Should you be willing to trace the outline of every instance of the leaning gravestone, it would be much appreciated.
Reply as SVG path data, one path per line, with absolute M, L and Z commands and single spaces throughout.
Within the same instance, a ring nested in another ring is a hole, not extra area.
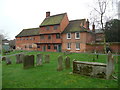
M 10 58 L 6 57 L 6 65 L 12 64 L 11 63 L 11 62 Z
M 37 61 L 36 61 L 37 65 L 42 65 L 43 55 L 42 54 L 38 54 L 37 56 L 37 60 L 36 58 Z
M 67 55 L 66 57 L 65 60 L 65 65 L 66 69 L 69 69 L 70 67 L 70 59 Z
M 34 55 L 28 55 L 24 56 L 23 65 L 24 70 L 25 69 L 29 68 L 34 67 Z
M 59 56 L 58 59 L 58 64 L 57 71 L 62 71 L 63 69 L 63 64 L 62 66 L 63 61 L 63 57 L 61 56 Z
M 45 63 L 49 63 L 50 61 L 50 55 L 45 55 Z
M 114 60 L 111 52 L 109 50 L 108 55 L 108 57 L 106 70 L 106 79 L 110 79 L 110 78 L 112 75 L 114 71 Z

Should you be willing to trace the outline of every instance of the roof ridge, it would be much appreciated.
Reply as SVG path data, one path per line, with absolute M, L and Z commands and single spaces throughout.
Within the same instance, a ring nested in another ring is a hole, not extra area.
M 66 14 L 68 13 L 60 13 L 62 14 L 58 14 L 50 16 L 51 17 L 62 15 Z
M 80 21 L 85 20 L 87 19 L 76 19 L 74 20 L 70 20 L 70 22 L 75 21 Z
M 39 27 L 35 27 L 37 28 L 32 28 L 22 29 L 24 30 L 28 30 L 39 29 Z

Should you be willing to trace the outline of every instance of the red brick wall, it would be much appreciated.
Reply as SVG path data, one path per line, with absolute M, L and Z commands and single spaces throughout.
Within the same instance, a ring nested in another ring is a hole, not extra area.
M 59 39 L 56 38 L 56 34 L 51 34 L 51 39 L 48 39 L 48 35 L 44 35 L 44 39 L 41 39 L 40 37 L 40 42 L 43 43 L 62 43 L 61 40 L 61 38 Z M 50 34 L 49 33 L 49 35 L 50 35 Z
M 22 50 L 20 49 L 25 50 L 36 50 L 36 46 L 33 44 L 36 43 L 40 42 L 40 36 L 29 36 L 27 37 L 17 37 L 16 40 L 16 49 L 18 49 Z M 32 45 L 33 48 L 29 48 L 25 48 L 25 44 L 27 47 L 30 45 Z M 25 39 L 28 38 L 28 40 Z M 31 38 L 33 39 L 30 39 Z M 33 45 L 34 45 L 34 46 L 33 47 Z
M 66 13 L 60 24 L 60 30 L 61 32 L 64 31 L 64 30 L 69 23 L 68 17 Z
M 49 30 L 46 30 L 46 28 L 47 26 L 40 27 L 40 34 L 45 34 L 56 33 L 60 33 L 60 25 L 56 25 L 58 26 L 57 30 L 54 30 L 54 25 L 50 25 L 52 26 L 48 26 L 50 27 Z

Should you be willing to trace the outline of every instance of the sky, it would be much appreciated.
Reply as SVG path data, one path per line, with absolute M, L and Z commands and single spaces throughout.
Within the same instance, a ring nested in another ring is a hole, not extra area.
M 0 0 L 0 31 L 1 33 L 5 33 L 9 38 L 7 39 L 14 39 L 16 35 L 20 33 L 23 29 L 32 28 L 34 28 L 39 27 L 39 26 L 42 22 L 44 19 L 46 15 L 46 12 L 49 11 L 51 12 L 51 15 L 55 15 L 57 14 L 64 13 L 66 12 L 68 16 L 69 20 L 81 19 L 85 18 L 86 19 L 90 17 L 90 13 L 92 9 L 91 6 L 93 4 L 93 0 Z

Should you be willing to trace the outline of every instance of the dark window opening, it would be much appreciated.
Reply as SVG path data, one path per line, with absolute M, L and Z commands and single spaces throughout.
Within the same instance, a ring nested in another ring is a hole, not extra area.
M 51 49 L 51 47 L 52 46 L 48 45 L 48 49 Z
M 37 48 L 40 48 L 40 45 L 37 45 Z
M 58 50 L 57 49 L 57 45 L 54 45 L 54 49 Z
M 51 28 L 48 26 L 47 25 L 46 30 L 49 30 Z
M 29 48 L 32 48 L 32 45 L 29 45 Z
M 51 39 L 51 35 L 48 35 L 48 39 Z
M 60 34 L 56 34 L 56 38 L 59 39 L 60 38 Z

